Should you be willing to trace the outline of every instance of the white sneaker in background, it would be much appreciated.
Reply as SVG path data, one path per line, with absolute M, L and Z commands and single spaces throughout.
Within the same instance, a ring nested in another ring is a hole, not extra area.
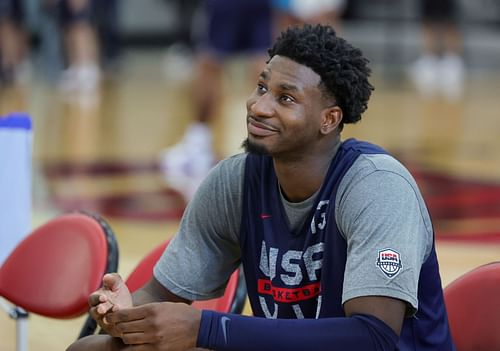
M 440 62 L 438 57 L 430 55 L 423 55 L 413 63 L 408 72 L 411 79 L 415 85 L 418 91 L 423 95 L 429 97 L 434 95 L 438 92 L 439 84 L 438 79 L 439 68 L 440 70 L 439 62 Z
M 439 63 L 439 84 L 440 92 L 448 99 L 454 101 L 458 100 L 463 95 L 465 72 L 465 66 L 462 58 L 456 54 L 448 53 L 443 56 Z
M 98 89 L 100 78 L 100 70 L 98 66 L 94 64 L 84 64 L 71 66 L 69 68 L 62 72 L 60 83 L 61 90 L 66 93 L 77 93 L 90 94 L 95 93 Z
M 162 66 L 162 72 L 165 78 L 172 81 L 181 82 L 188 82 L 193 79 L 194 63 L 193 53 L 185 46 L 181 44 L 172 44 L 167 50 L 164 56 Z
M 210 129 L 205 123 L 195 123 L 189 127 L 181 141 L 173 146 L 164 150 L 160 156 L 160 166 L 165 180 L 169 185 L 178 190 L 184 195 L 187 200 L 191 199 L 198 186 L 215 164 L 215 159 L 212 144 L 212 134 Z

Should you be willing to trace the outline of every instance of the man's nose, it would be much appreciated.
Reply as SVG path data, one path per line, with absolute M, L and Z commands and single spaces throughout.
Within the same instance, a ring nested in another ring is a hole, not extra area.
M 270 93 L 266 93 L 256 97 L 251 101 L 250 105 L 250 109 L 253 114 L 257 116 L 266 117 L 271 117 L 274 113 L 275 109 L 274 108 L 274 102 Z

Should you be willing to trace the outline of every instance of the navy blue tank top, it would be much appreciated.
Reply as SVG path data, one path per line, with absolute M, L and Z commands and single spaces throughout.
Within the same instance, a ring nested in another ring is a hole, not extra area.
M 269 318 L 320 318 L 345 316 L 342 305 L 342 293 L 347 251 L 347 242 L 339 232 L 335 218 L 335 203 L 338 187 L 345 174 L 360 154 L 387 154 L 383 149 L 375 145 L 349 138 L 341 144 L 330 166 L 323 184 L 305 223 L 299 232 L 293 233 L 289 227 L 271 157 L 249 154 L 246 160 L 242 219 L 240 235 L 242 258 L 249 298 L 254 315 Z M 431 253 L 421 268 L 418 293 L 419 308 L 415 316 L 405 319 L 399 345 L 399 350 L 453 350 L 444 303 L 437 260 L 433 244 Z

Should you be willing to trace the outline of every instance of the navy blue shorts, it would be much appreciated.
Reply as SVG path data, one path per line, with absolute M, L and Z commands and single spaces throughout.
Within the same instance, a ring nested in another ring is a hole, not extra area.
M 202 35 L 200 44 L 203 49 L 208 50 L 219 56 L 225 56 L 240 53 L 264 53 L 271 46 L 272 26 L 272 16 L 270 0 L 207 0 L 205 8 L 206 12 L 207 26 L 206 30 Z
M 423 19 L 428 21 L 439 22 L 452 22 L 457 20 L 458 13 L 457 2 L 454 0 L 421 0 L 421 10 Z
M 8 18 L 17 23 L 22 22 L 24 17 L 22 2 L 21 0 L 0 0 L 0 19 Z
M 76 22 L 91 22 L 93 19 L 93 2 L 94 1 L 90 0 L 86 6 L 81 9 L 77 11 L 72 11 L 69 5 L 66 0 L 59 0 L 58 5 L 58 10 L 60 23 L 64 25 Z

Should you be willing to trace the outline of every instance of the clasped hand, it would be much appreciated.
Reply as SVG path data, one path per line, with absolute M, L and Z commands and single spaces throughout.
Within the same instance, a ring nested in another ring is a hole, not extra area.
M 105 332 L 112 336 L 121 338 L 124 344 L 131 345 L 141 345 L 140 350 L 185 350 L 195 347 L 202 312 L 184 303 L 156 302 L 133 307 L 131 294 L 119 274 L 106 274 L 103 279 L 103 286 L 89 297 L 90 311 L 91 315 Z

